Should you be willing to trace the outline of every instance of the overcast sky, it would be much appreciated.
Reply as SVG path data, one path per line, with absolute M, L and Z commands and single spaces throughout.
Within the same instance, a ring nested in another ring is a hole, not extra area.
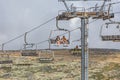
M 61 10 L 65 10 L 63 3 L 57 1 L 59 0 L 0 0 L 0 44 L 1 44 L 10 40 L 20 35 L 25 33 L 25 32 L 30 30 L 35 27 L 38 26 L 49 19 L 50 19 L 58 15 L 58 11 Z M 89 24 L 89 48 L 105 48 L 120 49 L 120 42 L 107 42 L 101 41 L 100 34 L 100 28 L 103 23 L 106 21 L 98 20 L 97 21 L 91 24 Z M 55 20 L 54 20 L 49 23 L 43 26 L 43 27 L 29 33 L 27 37 L 27 41 L 31 43 L 37 43 L 41 41 L 47 40 L 49 37 L 50 31 L 56 29 L 55 22 Z M 60 22 L 59 26 L 66 28 L 70 30 L 80 27 L 80 19 L 76 18 L 78 19 L 73 19 L 69 21 L 64 21 Z M 24 36 L 22 36 L 22 37 L 11 42 L 5 45 L 5 49 L 19 49 L 23 47 L 24 41 Z M 93 7 L 96 3 L 101 4 L 101 2 L 97 1 L 98 2 L 94 1 L 91 2 L 68 2 L 69 7 L 72 3 L 74 3 L 74 6 L 81 7 Z M 120 28 L 118 31 L 115 26 L 117 25 L 111 25 L 115 27 L 113 27 L 108 29 L 109 30 L 104 29 L 103 32 L 105 34 L 119 34 L 120 36 Z M 71 33 L 71 40 L 70 40 L 72 43 L 73 40 L 80 39 L 80 30 L 76 30 Z M 120 11 L 119 8 L 120 8 L 119 4 L 112 6 L 113 12 L 118 12 Z M 38 45 L 38 48 L 48 48 L 48 42 L 45 42 L 45 43 Z M 67 48 L 70 48 L 75 47 L 76 44 L 80 44 L 80 42 L 75 42 L 70 44 L 70 47 Z M 118 18 L 120 15 L 120 14 L 115 14 L 115 19 L 113 20 L 120 21 L 120 19 Z M 65 32 L 55 32 L 51 35 L 54 36 L 64 33 Z M 56 47 L 52 45 L 52 48 L 59 48 L 57 47 Z M 113 0 L 115 2 L 120 0 Z M 89 22 L 93 20 L 91 19 L 90 19 Z M 65 35 L 68 36 L 68 34 Z M 61 46 L 60 48 L 62 48 Z

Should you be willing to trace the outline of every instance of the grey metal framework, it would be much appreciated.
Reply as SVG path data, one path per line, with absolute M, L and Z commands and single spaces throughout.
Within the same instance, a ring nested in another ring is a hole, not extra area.
M 78 12 L 76 8 L 76 11 L 66 9 L 68 10 L 66 11 L 64 11 L 59 14 L 58 13 L 57 19 L 60 20 L 70 20 L 72 18 L 79 17 L 81 20 L 81 48 L 82 52 L 81 59 L 81 80 L 88 80 L 88 57 L 89 59 L 88 52 L 88 38 L 87 40 L 88 36 L 88 30 L 87 26 L 88 22 L 88 20 L 91 16 L 93 19 L 101 19 L 106 20 L 112 18 L 114 18 L 114 14 L 112 13 L 110 13 L 111 4 L 109 5 L 107 6 L 109 6 L 107 10 L 104 10 L 105 2 L 107 1 L 111 1 L 109 0 L 102 0 L 104 1 L 101 7 L 99 7 L 101 9 L 98 9 L 98 7 L 90 8 L 91 9 L 93 10 L 86 11 L 86 9 L 84 7 L 78 8 L 82 10 L 78 10 Z M 65 3 L 65 1 L 68 1 L 66 0 L 60 0 Z M 81 1 L 85 1 L 87 0 L 83 0 Z
M 52 62 L 54 59 L 54 51 L 48 50 L 41 50 L 39 53 L 39 62 L 44 63 Z
M 34 48 L 32 47 L 36 45 L 33 43 L 28 43 L 27 40 L 27 33 L 28 33 L 27 31 L 24 35 L 24 42 L 25 42 L 24 46 L 21 51 L 21 55 L 24 56 L 38 56 L 37 51 L 37 49 L 33 50 L 28 49 L 30 48 Z

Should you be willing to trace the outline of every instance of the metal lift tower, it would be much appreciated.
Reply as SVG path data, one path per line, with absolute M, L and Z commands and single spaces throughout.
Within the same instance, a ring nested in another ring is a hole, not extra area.
M 110 9 L 111 5 L 108 5 L 108 9 L 107 11 L 105 10 L 104 9 L 106 1 L 111 1 L 109 0 L 59 0 L 57 1 L 63 2 L 66 8 L 66 11 L 62 12 L 59 14 L 58 15 L 56 18 L 58 20 L 70 20 L 72 18 L 79 17 L 81 20 L 81 47 L 82 51 L 81 60 L 81 80 L 88 80 L 88 57 L 89 59 L 88 54 L 88 28 L 87 26 L 89 18 L 96 19 L 101 19 L 106 20 L 114 17 L 114 14 L 112 13 L 110 13 Z M 102 5 L 103 6 L 97 7 L 96 5 L 92 11 L 90 10 L 91 11 L 86 11 L 86 10 L 83 6 L 82 11 L 80 10 L 76 11 L 78 10 L 71 10 L 72 8 L 70 10 L 65 1 L 104 1 Z M 99 11 L 98 9 L 99 8 Z

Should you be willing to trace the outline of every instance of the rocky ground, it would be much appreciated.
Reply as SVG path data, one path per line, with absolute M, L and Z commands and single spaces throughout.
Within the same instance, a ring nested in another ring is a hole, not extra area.
M 5 65 L 0 65 L 0 80 L 81 80 L 80 73 L 81 75 L 81 65 L 80 56 L 72 56 L 74 55 L 63 53 L 66 55 L 59 54 L 55 54 L 55 60 L 50 63 L 39 63 L 37 58 L 19 57 L 12 57 L 13 61 L 14 59 L 14 64 L 9 65 L 3 64 Z M 120 54 L 114 54 L 110 55 L 90 55 L 89 62 L 89 80 L 120 80 Z M 17 65 L 18 63 L 22 63 L 20 62 L 24 63 L 28 63 L 30 65 Z

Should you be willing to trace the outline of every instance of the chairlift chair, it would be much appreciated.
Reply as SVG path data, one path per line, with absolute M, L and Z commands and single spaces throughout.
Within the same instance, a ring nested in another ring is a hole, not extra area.
M 11 58 L 10 60 L 10 54 L 8 54 L 4 49 L 4 45 L 6 44 L 2 44 L 2 53 L 0 55 L 0 64 L 12 64 L 13 62 Z
M 74 55 L 80 55 L 81 51 L 81 49 L 77 48 L 79 49 L 75 48 L 73 49 L 71 49 L 70 52 Z M 71 41 L 74 43 L 75 42 L 80 42 L 81 40 L 82 39 L 79 39 Z M 81 45 L 76 45 L 79 47 L 81 47 Z
M 9 54 L 5 54 L 7 53 L 3 54 L 5 53 L 1 54 L 0 55 L 1 59 L 0 57 L 0 64 L 12 64 L 14 62 L 10 59 Z
M 49 37 L 51 45 L 52 44 L 57 44 L 56 41 L 56 37 L 58 36 L 53 37 L 51 37 L 53 33 L 54 35 L 54 32 L 60 32 L 60 31 L 61 30 L 52 30 Z M 68 32 L 68 36 L 67 41 L 69 45 L 70 43 L 69 41 L 70 39 L 69 35 L 70 37 L 70 32 L 66 31 Z M 63 32 L 65 31 L 61 31 L 62 32 Z M 62 36 L 62 35 L 58 35 L 61 36 Z M 65 43 L 60 43 L 63 44 Z M 63 36 L 64 36 L 65 35 L 63 35 Z
M 39 53 L 39 62 L 44 63 L 48 63 L 53 61 L 54 59 L 54 51 L 48 50 L 41 50 Z
M 38 56 L 36 49 L 34 50 L 31 49 L 36 45 L 33 43 L 29 43 L 26 41 L 26 37 L 27 33 L 26 31 L 24 38 L 24 43 L 25 41 L 24 48 L 22 48 L 21 55 L 24 56 Z
M 59 36 L 60 37 L 61 36 L 65 36 L 65 34 L 68 34 L 68 37 L 66 43 L 67 41 L 67 45 L 66 46 L 64 42 L 60 42 L 60 46 L 62 43 L 63 47 L 67 47 L 68 44 L 70 44 L 70 31 L 66 29 L 60 28 L 58 25 L 58 21 L 56 17 L 56 25 L 57 29 L 55 30 L 51 30 L 49 37 L 49 45 L 53 44 L 56 45 L 57 45 L 56 37 Z M 56 35 L 58 36 L 52 37 L 53 33 L 54 34 L 56 33 L 54 32 L 65 32 L 67 33 Z
M 100 33 L 100 35 L 103 41 L 113 41 L 118 42 L 116 41 L 120 42 L 120 34 L 118 35 L 115 34 L 111 35 L 104 35 L 102 34 L 103 30 L 103 26 L 104 27 L 109 28 L 109 25 L 112 24 L 117 24 L 115 23 L 106 23 L 106 24 L 101 26 Z M 118 24 L 117 27 L 118 29 L 118 25 L 120 24 L 116 23 Z M 107 26 L 108 27 L 106 27 L 106 26 Z
M 5 52 L 4 50 L 4 52 L 0 54 L 0 69 L 8 70 L 11 71 L 12 69 L 13 61 L 10 57 L 10 54 Z M 9 76 L 10 73 L 8 71 L 4 74 L 8 74 Z
M 74 55 L 80 55 L 81 51 L 81 49 L 71 49 L 71 53 Z

